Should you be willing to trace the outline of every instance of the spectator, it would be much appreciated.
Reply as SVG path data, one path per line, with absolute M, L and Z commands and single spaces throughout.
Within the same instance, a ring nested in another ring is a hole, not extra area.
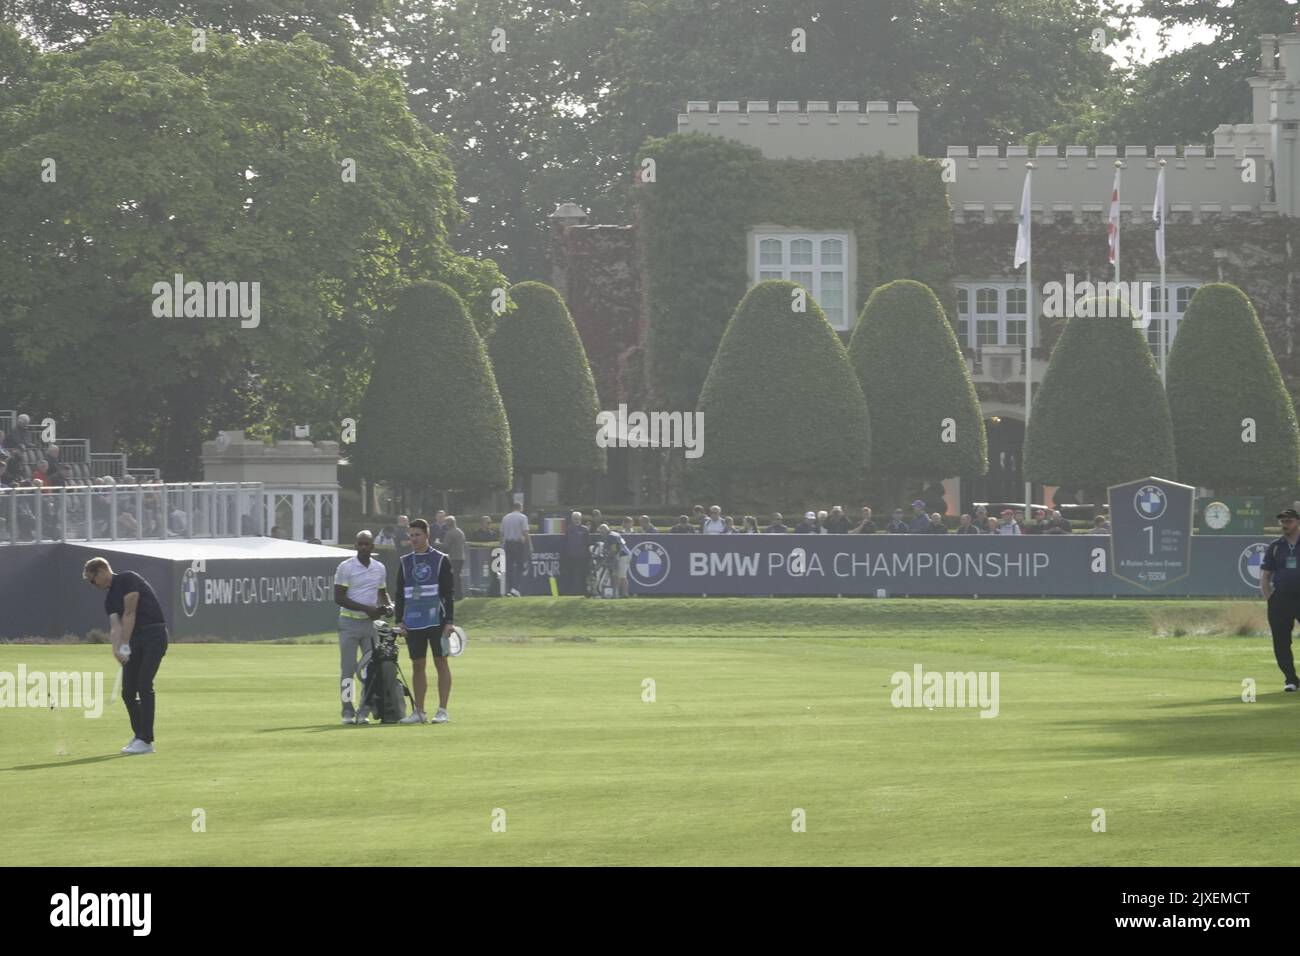
M 851 521 L 843 512 L 842 506 L 837 505 L 832 508 L 831 512 L 826 521 L 825 526 L 827 533 L 838 534 L 850 533 Z
M 639 526 L 638 531 L 641 533 L 657 533 L 658 529 L 651 521 L 648 515 L 642 515 L 639 519 Z
M 930 526 L 927 533 L 934 534 L 947 534 L 948 530 L 946 526 L 943 522 L 941 514 L 936 511 L 929 516 Z
M 16 420 L 16 426 L 11 434 L 8 435 L 4 440 L 5 447 L 12 449 L 20 449 L 26 446 L 26 428 L 30 420 L 28 415 L 24 414 L 19 414 Z
M 931 512 L 938 511 L 941 516 L 946 514 L 947 508 L 946 493 L 942 480 L 936 480 L 922 492 L 922 497 L 925 501 L 927 510 Z
M 741 533 L 758 533 L 759 531 L 756 520 L 754 516 L 744 516 L 743 521 L 743 528 L 741 529 Z
M 0 486 L 13 487 L 15 483 L 14 478 L 8 472 L 8 466 L 7 461 L 0 459 Z
M 707 516 L 704 507 L 698 504 L 692 507 L 692 522 L 699 532 L 703 533 L 704 522 Z
M 1021 534 L 1025 534 L 1026 515 L 1023 510 L 1017 509 L 1014 513 L 1014 520 L 1016 524 L 1020 529 Z
M 170 533 L 183 536 L 187 534 L 189 529 L 189 523 L 188 516 L 179 503 L 173 509 L 170 514 L 168 524 Z
M 1073 528 L 1069 520 L 1058 510 L 1054 510 L 1052 513 L 1055 525 L 1059 532 L 1065 534 L 1069 534 L 1073 533 Z
M 959 525 L 955 532 L 957 534 L 981 534 L 980 528 L 973 523 L 972 517 L 969 513 L 965 513 L 960 516 Z
M 902 508 L 895 508 L 892 513 L 892 519 L 886 526 L 886 533 L 899 533 L 903 534 L 910 533 L 909 525 L 904 520 L 904 513 Z
M 1093 526 L 1089 533 L 1092 534 L 1102 534 L 1107 535 L 1111 534 L 1111 528 L 1109 523 L 1105 516 L 1101 515 L 1096 515 L 1093 520 Z
M 634 519 L 630 516 L 628 516 L 623 519 L 621 534 L 628 534 L 635 533 L 636 529 L 634 523 Z
M 1044 509 L 1035 507 L 1031 510 L 1032 517 L 1025 524 L 1023 531 L 1026 534 L 1041 534 L 1046 532 L 1048 525 Z
M 981 505 L 975 509 L 973 516 L 972 523 L 978 527 L 980 533 L 987 533 L 989 516 L 985 506 Z
M 4 462 L 8 460 L 10 456 L 7 438 L 5 432 L 0 431 L 0 462 Z
M 817 511 L 816 524 L 816 533 L 821 534 L 827 534 L 827 529 L 826 524 L 828 517 L 828 513 L 824 510 Z
M 1001 533 L 999 529 L 1000 525 L 998 519 L 993 517 L 988 517 L 986 523 L 986 528 L 984 533 L 991 534 L 997 534 Z
M 469 542 L 482 543 L 496 542 L 498 538 L 497 534 L 491 529 L 491 518 L 488 514 L 480 517 L 478 526 L 466 535 Z
M 45 458 L 41 458 L 33 468 L 31 472 L 31 477 L 34 482 L 40 480 L 43 485 L 47 477 L 47 470 L 48 464 Z
M 530 524 L 523 510 L 524 506 L 521 501 L 515 501 L 512 511 L 501 520 L 500 539 L 506 558 L 506 591 L 513 596 L 521 596 L 524 574 L 531 547 Z M 487 516 L 483 516 L 480 523 L 486 527 Z M 578 514 L 578 521 L 582 517 Z
M 406 515 L 399 515 L 397 519 L 397 525 L 393 533 L 395 551 L 399 558 L 404 555 L 410 550 L 409 537 L 409 517 Z
M 70 474 L 70 469 L 59 457 L 60 451 L 57 445 L 50 444 L 46 449 L 47 471 L 49 476 L 47 484 L 55 486 L 62 486 L 66 484 Z
M 560 558 L 561 583 L 560 588 L 561 593 L 567 595 L 582 595 L 586 593 L 590 558 L 589 550 L 591 534 L 588 528 L 583 524 L 581 512 L 573 511 L 566 523 Z
M 720 506 L 715 505 L 710 507 L 708 517 L 704 519 L 702 526 L 702 533 L 709 534 L 717 534 L 724 533 L 727 525 L 722 517 Z
M 138 537 L 140 530 L 138 521 L 129 506 L 120 510 L 117 519 L 117 532 L 119 537 Z
M 444 510 L 438 510 L 433 521 L 430 528 L 430 539 L 431 543 L 436 544 L 442 542 L 446 529 L 446 524 L 447 512 Z
M 591 514 L 591 521 L 586 526 L 591 533 L 601 524 L 604 523 L 603 515 L 600 509 L 593 508 Z
M 723 534 L 732 534 L 739 533 L 734 523 L 734 520 L 730 515 L 723 518 L 724 523 Z
M 466 554 L 466 535 L 457 525 L 456 516 L 446 515 L 444 519 L 443 546 L 440 550 L 447 554 L 448 558 L 451 562 L 455 579 L 454 599 L 458 601 L 463 599 L 463 576 Z
M 852 533 L 863 534 L 870 534 L 877 533 L 879 529 L 872 518 L 872 509 L 868 506 L 863 506 L 861 513 L 861 521 L 852 529 Z
M 677 521 L 668 531 L 668 533 L 681 534 L 681 533 L 690 534 L 696 532 L 687 515 L 680 515 Z
M 270 531 L 270 536 L 275 539 L 288 540 L 290 539 L 289 533 L 278 525 L 273 525 Z
M 794 530 L 796 534 L 801 534 L 818 533 L 817 517 L 815 512 L 811 511 L 807 511 L 804 516 L 804 520 L 798 524 Z
M 384 526 L 379 533 L 374 539 L 373 543 L 375 547 L 382 547 L 391 545 L 393 541 L 392 534 L 392 526 Z
M 931 523 L 929 514 L 927 513 L 924 500 L 918 498 L 912 502 L 912 506 L 914 514 L 908 525 L 909 533 L 929 533 Z
M 995 533 L 1002 535 L 1019 535 L 1023 533 L 1021 527 L 1015 520 L 1015 513 L 1011 508 L 1003 509 L 1001 521 L 997 524 Z
M 789 533 L 789 529 L 783 522 L 783 517 L 781 513 L 773 513 L 771 517 L 771 523 L 763 530 L 767 533 Z

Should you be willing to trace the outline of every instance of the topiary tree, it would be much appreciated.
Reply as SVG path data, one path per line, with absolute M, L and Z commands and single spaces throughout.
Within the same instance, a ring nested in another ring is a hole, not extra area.
M 864 307 L 850 339 L 848 353 L 872 416 L 873 471 L 891 480 L 896 493 L 903 478 L 975 477 L 987 473 L 987 440 L 977 395 L 954 333 L 940 302 L 930 287 L 912 280 L 897 280 L 875 288 Z
M 511 439 L 505 411 L 485 348 L 459 295 L 445 283 L 422 281 L 401 290 L 381 330 L 376 359 L 358 416 L 356 450 L 352 458 L 363 475 L 414 487 L 481 492 L 508 489 L 511 477 Z
M 1044 378 L 1035 395 L 1025 444 L 1024 467 L 1028 480 L 1059 486 L 1082 486 L 1097 500 L 1104 500 L 1107 486 L 1151 475 L 1166 477 L 1175 474 L 1175 457 L 1169 409 L 1153 357 L 1140 330 L 1133 328 L 1131 318 L 1079 318 L 1069 321 L 1053 352 Z M 1107 314 L 1117 315 L 1121 305 L 1111 302 Z M 1091 308 L 1092 316 L 1101 309 Z
M 1295 411 L 1251 301 L 1236 285 L 1214 282 L 1199 289 L 1192 298 L 1168 357 L 1167 385 L 1180 482 L 1212 488 L 1218 493 L 1247 493 L 1292 487 L 1300 475 L 1300 434 Z
M 606 451 L 596 444 L 596 419 L 600 409 L 595 383 L 578 331 L 558 291 L 543 283 L 531 281 L 513 285 L 509 291 L 517 309 L 501 318 L 489 345 L 493 368 L 510 425 L 517 488 L 528 473 L 551 470 L 564 472 L 605 471 Z
M 845 349 L 812 296 L 805 297 L 806 312 L 792 311 L 793 294 L 800 286 L 782 279 L 760 282 L 743 297 L 728 325 L 702 389 L 698 406 L 704 422 L 703 455 L 688 462 L 693 485 L 714 492 L 731 507 L 791 500 L 788 493 L 796 491 L 812 500 L 859 486 L 868 460 L 870 437 L 867 407 Z

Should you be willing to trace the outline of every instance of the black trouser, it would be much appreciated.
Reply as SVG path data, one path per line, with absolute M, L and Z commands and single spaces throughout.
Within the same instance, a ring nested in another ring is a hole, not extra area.
M 153 744 L 154 738 L 155 696 L 153 682 L 168 647 L 168 639 L 165 625 L 152 625 L 136 629 L 130 640 L 131 654 L 123 669 L 123 697 L 135 736 L 147 743 Z
M 1292 649 L 1292 631 L 1295 622 L 1300 615 L 1300 594 L 1287 594 L 1275 591 L 1267 602 L 1267 613 L 1269 626 L 1272 634 L 1275 658 L 1288 683 L 1300 684 L 1296 673 Z
M 505 541 L 506 570 L 506 582 L 507 592 L 511 589 L 518 589 L 522 594 L 524 570 L 527 558 L 527 548 L 524 541 Z
M 561 570 L 560 593 L 565 595 L 578 596 L 585 595 L 587 588 L 587 579 L 589 568 L 589 555 L 561 555 Z

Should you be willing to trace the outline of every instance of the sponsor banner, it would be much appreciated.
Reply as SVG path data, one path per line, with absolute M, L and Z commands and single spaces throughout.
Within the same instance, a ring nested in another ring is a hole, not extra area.
M 624 534 L 632 553 L 629 575 L 630 591 L 640 595 L 802 595 L 891 596 L 1077 596 L 1146 595 L 1249 597 L 1258 595 L 1260 562 L 1267 536 L 1219 536 L 1191 539 L 1187 574 L 1173 581 L 1144 580 L 1142 587 L 1114 575 L 1109 535 L 805 535 L 787 534 L 715 535 Z M 550 594 L 549 575 L 559 576 L 561 535 L 533 535 L 534 550 L 525 570 L 524 595 Z M 489 557 L 472 556 L 484 569 Z

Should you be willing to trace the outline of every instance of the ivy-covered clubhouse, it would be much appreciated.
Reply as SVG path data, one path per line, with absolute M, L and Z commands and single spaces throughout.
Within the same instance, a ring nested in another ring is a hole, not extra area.
M 691 101 L 679 117 L 677 134 L 646 141 L 636 158 L 636 218 L 628 225 L 592 225 L 576 202 L 562 202 L 551 216 L 553 280 L 573 315 L 591 362 L 602 408 L 696 409 L 728 322 L 747 292 L 766 279 L 786 280 L 804 286 L 846 345 L 873 290 L 896 279 L 914 279 L 933 290 L 948 316 L 973 384 L 987 442 L 988 473 L 965 473 L 943 481 L 950 515 L 977 501 L 1023 500 L 1025 271 L 1011 267 L 1026 161 L 1034 162 L 1032 274 L 1040 313 L 1045 283 L 1114 279 L 1108 259 L 1107 219 L 1116 159 L 1122 160 L 1122 281 L 1153 283 L 1146 334 L 1154 356 L 1164 317 L 1171 345 L 1197 288 L 1220 280 L 1240 287 L 1253 306 L 1293 403 L 1300 389 L 1294 334 L 1300 205 L 1300 34 L 1261 36 L 1259 73 L 1251 79 L 1252 123 L 1219 126 L 1211 145 L 950 145 L 945 156 L 919 156 L 919 110 L 909 102 Z M 1161 159 L 1167 182 L 1167 309 L 1161 310 L 1152 208 Z M 1036 316 L 1030 372 L 1037 391 L 1067 319 Z M 642 465 L 611 453 L 607 501 L 637 498 Z M 1055 491 L 1044 482 L 1034 487 L 1036 501 Z

